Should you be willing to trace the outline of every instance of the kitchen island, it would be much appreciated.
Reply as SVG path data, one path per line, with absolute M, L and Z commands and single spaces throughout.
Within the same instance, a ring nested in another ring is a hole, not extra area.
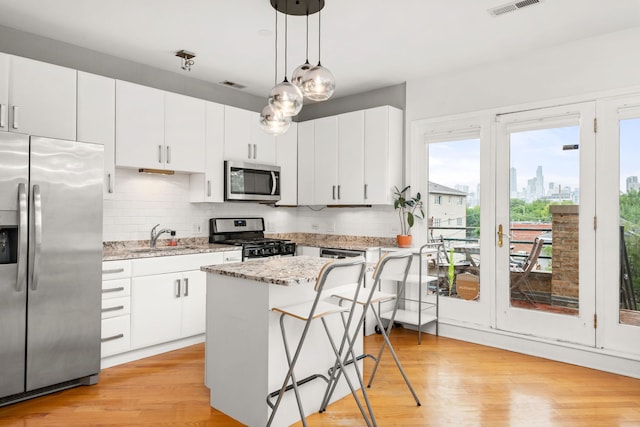
M 268 258 L 246 262 L 201 267 L 207 274 L 207 308 L 205 385 L 210 388 L 210 405 L 248 426 L 265 426 L 271 410 L 266 403 L 267 394 L 280 389 L 288 368 L 279 323 L 279 315 L 270 311 L 272 306 L 282 306 L 310 300 L 315 297 L 314 286 L 319 272 L 329 259 L 301 256 L 293 257 Z M 298 380 L 314 374 L 327 374 L 335 359 L 320 321 L 313 323 L 306 340 L 296 370 Z M 317 379 L 301 386 L 300 391 L 306 415 L 318 411 L 326 385 L 323 380 Z M 288 426 L 300 419 L 293 391 L 286 393 L 274 421 L 274 426 Z M 296 345 L 305 322 L 286 319 L 287 336 L 292 347 Z M 340 339 L 342 327 L 339 316 L 329 320 L 334 339 Z M 334 401 L 350 393 L 343 379 L 333 396 Z M 362 335 L 358 334 L 355 350 L 357 355 L 362 353 Z M 356 383 L 354 366 L 348 366 L 348 373 Z

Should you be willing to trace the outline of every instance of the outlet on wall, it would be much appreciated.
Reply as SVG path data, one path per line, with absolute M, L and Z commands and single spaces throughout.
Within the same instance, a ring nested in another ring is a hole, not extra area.
M 319 225 L 316 223 L 312 224 L 311 225 L 312 230 L 317 230 L 319 229 Z
M 327 232 L 335 232 L 335 222 L 333 221 L 329 221 L 327 224 Z
M 200 224 L 194 223 L 192 225 L 192 233 L 197 234 L 201 234 L 202 230 L 202 228 Z

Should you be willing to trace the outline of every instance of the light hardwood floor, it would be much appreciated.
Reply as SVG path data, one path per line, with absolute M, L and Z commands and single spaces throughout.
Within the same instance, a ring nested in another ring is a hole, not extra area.
M 423 336 L 423 345 L 417 345 L 415 332 L 396 328 L 392 334 L 394 345 L 424 406 L 417 407 L 388 353 L 383 356 L 384 362 L 369 393 L 380 426 L 640 426 L 640 380 L 431 335 Z M 197 345 L 188 348 L 103 370 L 98 385 L 72 389 L 0 409 L 0 426 L 61 426 L 236 426 L 240 424 L 211 408 L 208 401 L 208 389 L 203 385 L 204 365 L 204 345 Z M 362 426 L 363 422 L 351 396 L 328 407 L 327 413 L 309 416 L 309 426 Z M 370 353 L 379 347 L 380 335 L 365 338 L 365 347 Z M 374 363 L 367 360 L 365 378 Z

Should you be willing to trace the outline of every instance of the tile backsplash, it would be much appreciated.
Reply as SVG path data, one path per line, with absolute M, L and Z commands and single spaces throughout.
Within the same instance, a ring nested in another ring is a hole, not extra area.
M 214 217 L 260 216 L 265 218 L 267 232 L 282 233 L 304 232 L 385 237 L 395 237 L 398 224 L 397 214 L 391 206 L 378 206 L 367 208 L 275 207 L 253 203 L 189 203 L 189 176 L 185 174 L 167 175 L 140 174 L 136 170 L 118 168 L 116 172 L 115 199 L 104 201 L 103 241 L 134 240 L 148 240 L 151 228 L 156 224 L 176 230 L 177 237 L 195 237 L 208 235 L 208 219 Z

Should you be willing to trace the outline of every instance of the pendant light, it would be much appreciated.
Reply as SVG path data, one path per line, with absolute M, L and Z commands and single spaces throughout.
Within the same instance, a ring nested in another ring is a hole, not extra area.
M 270 102 L 263 109 L 260 115 L 259 122 L 263 130 L 271 135 L 278 136 L 284 133 L 289 129 L 291 122 L 291 117 L 284 117 L 278 112 L 273 109 Z M 277 81 L 277 49 L 278 45 L 277 32 L 277 11 L 276 9 L 275 28 L 275 61 L 274 84 L 275 85 Z
M 333 95 L 335 88 L 335 79 L 331 71 L 321 65 L 320 55 L 321 49 L 321 13 L 318 9 L 318 56 L 319 58 L 317 66 L 311 68 L 305 73 L 301 83 L 301 88 L 304 96 L 309 99 L 315 101 L 324 101 L 328 99 Z
M 292 76 L 292 83 L 296 86 L 302 90 L 302 81 L 304 76 L 309 69 L 312 69 L 308 59 L 308 46 L 309 46 L 308 42 L 309 26 L 308 22 L 309 14 L 307 9 L 306 18 L 306 58 L 305 63 L 299 66 L 293 71 Z
M 287 78 L 287 53 L 288 35 L 287 14 L 285 14 L 285 59 L 284 57 L 285 72 L 284 81 L 277 85 L 270 91 L 269 104 L 274 111 L 285 117 L 291 117 L 296 115 L 301 111 L 303 104 L 303 97 L 302 93 L 298 87 L 290 83 Z M 287 6 L 288 0 L 286 0 L 285 7 Z M 276 9 L 276 18 L 277 16 L 277 7 Z

